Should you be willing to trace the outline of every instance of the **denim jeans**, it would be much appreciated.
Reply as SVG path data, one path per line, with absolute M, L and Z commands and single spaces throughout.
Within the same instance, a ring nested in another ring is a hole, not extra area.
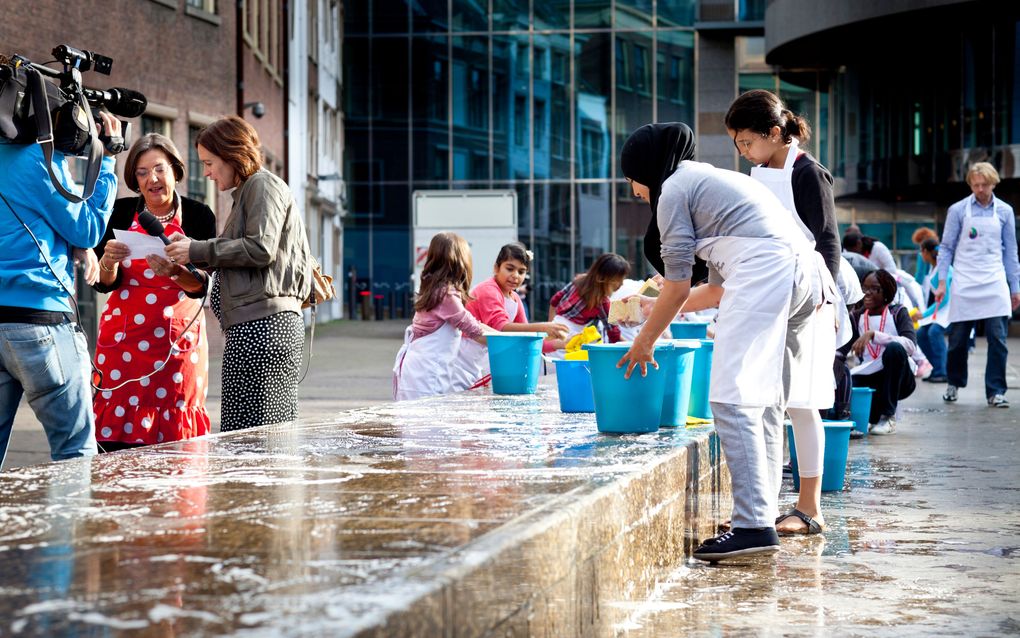
M 46 325 L 19 323 L 0 323 L 0 466 L 6 454 L 14 420 L 22 395 L 26 397 L 38 420 L 42 423 L 48 439 L 52 460 L 96 455 L 95 425 L 90 386 L 90 358 L 85 337 L 73 323 Z
M 988 349 L 985 372 L 985 386 L 986 398 L 999 394 L 1005 394 L 1007 388 L 1005 371 L 1008 354 L 1006 340 L 1010 316 L 1004 316 L 978 320 L 957 322 L 950 325 L 947 359 L 947 371 L 948 383 L 957 387 L 966 387 L 968 374 L 967 364 L 969 339 L 971 331 L 977 323 L 984 322 Z
M 917 333 L 917 344 L 932 365 L 931 377 L 946 377 L 946 366 L 947 348 L 945 338 L 946 329 L 936 323 L 931 323 L 920 328 Z

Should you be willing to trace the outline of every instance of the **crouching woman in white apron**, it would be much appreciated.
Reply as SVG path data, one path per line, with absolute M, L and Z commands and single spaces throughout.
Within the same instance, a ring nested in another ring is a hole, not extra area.
M 682 123 L 644 125 L 629 138 L 621 152 L 621 166 L 636 196 L 650 202 L 661 243 L 665 282 L 651 317 L 620 362 L 631 374 L 637 365 L 642 375 L 653 360 L 653 343 L 681 308 L 696 310 L 719 303 L 710 396 L 716 427 L 731 476 L 734 503 L 729 532 L 704 542 L 694 553 L 695 558 L 712 561 L 756 553 L 776 552 L 780 546 L 775 524 L 781 476 L 784 401 L 789 392 L 791 366 L 788 334 L 795 334 L 814 314 L 811 291 L 814 263 L 811 247 L 799 229 L 789 222 L 789 213 L 767 187 L 745 175 L 693 161 L 693 133 Z M 709 264 L 709 284 L 690 291 L 690 280 L 695 254 Z
M 462 337 L 473 339 L 484 345 L 486 332 L 492 332 L 465 309 L 464 302 L 470 300 L 469 289 L 472 278 L 470 250 L 466 241 L 455 233 L 443 232 L 432 238 L 421 278 L 420 290 L 415 303 L 415 314 L 411 325 L 406 330 L 404 343 L 397 354 L 393 370 L 393 384 L 394 400 L 401 401 L 449 393 L 451 386 L 450 368 L 458 353 Z

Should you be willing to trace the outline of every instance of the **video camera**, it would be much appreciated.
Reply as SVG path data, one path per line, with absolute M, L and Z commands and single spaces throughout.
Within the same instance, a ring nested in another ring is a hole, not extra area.
M 60 62 L 64 69 L 60 72 L 16 54 L 10 58 L 0 55 L 0 137 L 12 143 L 40 143 L 49 166 L 51 180 L 64 197 L 72 201 L 80 201 L 90 196 L 97 177 L 104 147 L 112 154 L 125 151 L 128 134 L 126 124 L 122 122 L 122 135 L 113 136 L 104 131 L 96 132 L 95 122 L 101 107 L 115 115 L 131 118 L 142 115 L 147 107 L 147 99 L 139 92 L 122 88 L 99 90 L 84 87 L 80 73 L 90 70 L 109 75 L 112 67 L 112 58 L 66 45 L 58 45 L 52 52 L 56 62 Z M 82 197 L 71 195 L 58 182 L 52 171 L 51 160 L 54 149 L 71 156 L 85 156 L 90 159 L 85 181 L 85 191 Z

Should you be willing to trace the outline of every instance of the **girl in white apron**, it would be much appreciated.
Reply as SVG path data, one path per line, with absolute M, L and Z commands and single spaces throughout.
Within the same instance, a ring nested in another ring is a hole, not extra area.
M 497 331 L 508 332 L 545 332 L 552 338 L 563 339 L 567 333 L 567 327 L 553 322 L 528 323 L 523 301 L 516 291 L 524 282 L 531 263 L 531 254 L 521 242 L 513 242 L 503 246 L 496 258 L 493 277 L 481 283 L 471 291 L 473 298 L 466 306 L 467 310 L 482 323 Z M 473 340 L 462 340 L 451 371 L 451 392 L 489 385 L 490 379 L 487 346 Z
M 404 344 L 397 353 L 393 370 L 394 399 L 399 401 L 449 393 L 451 385 L 450 369 L 460 347 L 462 336 L 484 343 L 487 328 L 471 315 L 464 307 L 464 301 L 470 299 L 469 288 L 472 279 L 470 250 L 466 241 L 455 233 L 444 232 L 436 235 L 431 240 L 421 278 L 421 286 L 415 304 L 415 314 L 411 325 L 406 330 Z
M 733 501 L 730 531 L 702 543 L 693 556 L 710 562 L 748 554 L 777 552 L 779 543 L 775 528 L 782 459 L 782 420 L 791 372 L 787 332 L 803 330 L 815 312 L 811 291 L 815 265 L 811 244 L 789 220 L 789 213 L 767 188 L 745 175 L 692 161 L 694 152 L 693 132 L 681 122 L 641 126 L 628 140 L 621 151 L 621 167 L 637 196 L 651 203 L 660 236 L 665 282 L 652 312 L 633 345 L 620 361 L 629 374 L 645 371 L 652 358 L 653 343 L 681 308 L 696 310 L 717 301 L 719 306 L 711 379 L 710 399 L 716 427 L 731 476 Z M 709 282 L 690 292 L 690 281 L 695 254 L 709 264 Z
M 813 292 L 817 313 L 794 342 L 799 351 L 794 360 L 792 387 L 787 409 L 794 431 L 801 485 L 796 506 L 777 520 L 778 533 L 820 533 L 823 529 L 820 504 L 825 435 L 820 412 L 834 406 L 833 361 L 836 355 L 837 321 L 844 326 L 843 335 L 848 337 L 850 329 L 846 302 L 838 294 L 834 279 L 839 273 L 840 246 L 837 232 L 831 175 L 809 155 L 799 151 L 799 143 L 810 138 L 810 128 L 805 120 L 788 110 L 779 98 L 768 91 L 756 90 L 742 94 L 731 106 L 724 121 L 739 153 L 754 165 L 750 175 L 768 187 L 791 213 L 790 218 L 816 250 L 816 266 L 813 279 Z

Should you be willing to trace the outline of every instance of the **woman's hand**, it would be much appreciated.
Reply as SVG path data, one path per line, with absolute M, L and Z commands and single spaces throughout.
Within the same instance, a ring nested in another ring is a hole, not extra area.
M 171 243 L 165 247 L 165 252 L 169 260 L 177 264 L 184 265 L 190 263 L 190 245 L 192 240 L 181 233 L 173 233 L 169 238 Z
M 121 262 L 130 256 L 130 248 L 123 242 L 111 238 L 106 244 L 104 249 L 104 253 L 100 261 L 100 265 L 104 270 L 108 272 Z
M 659 368 L 658 364 L 653 357 L 653 348 L 654 342 L 648 343 L 644 340 L 639 338 L 634 341 L 631 347 L 618 362 L 616 367 L 621 368 L 626 361 L 627 365 L 625 373 L 625 379 L 629 379 L 635 367 L 640 365 L 641 375 L 644 378 L 647 374 L 647 365 L 650 363 L 655 369 Z
M 872 329 L 862 334 L 854 343 L 852 347 L 852 350 L 857 357 L 863 359 L 863 353 L 868 344 L 871 343 L 875 333 Z
M 151 254 L 146 257 L 147 263 L 156 275 L 166 277 L 171 277 L 178 274 L 178 267 L 175 263 L 156 254 Z

